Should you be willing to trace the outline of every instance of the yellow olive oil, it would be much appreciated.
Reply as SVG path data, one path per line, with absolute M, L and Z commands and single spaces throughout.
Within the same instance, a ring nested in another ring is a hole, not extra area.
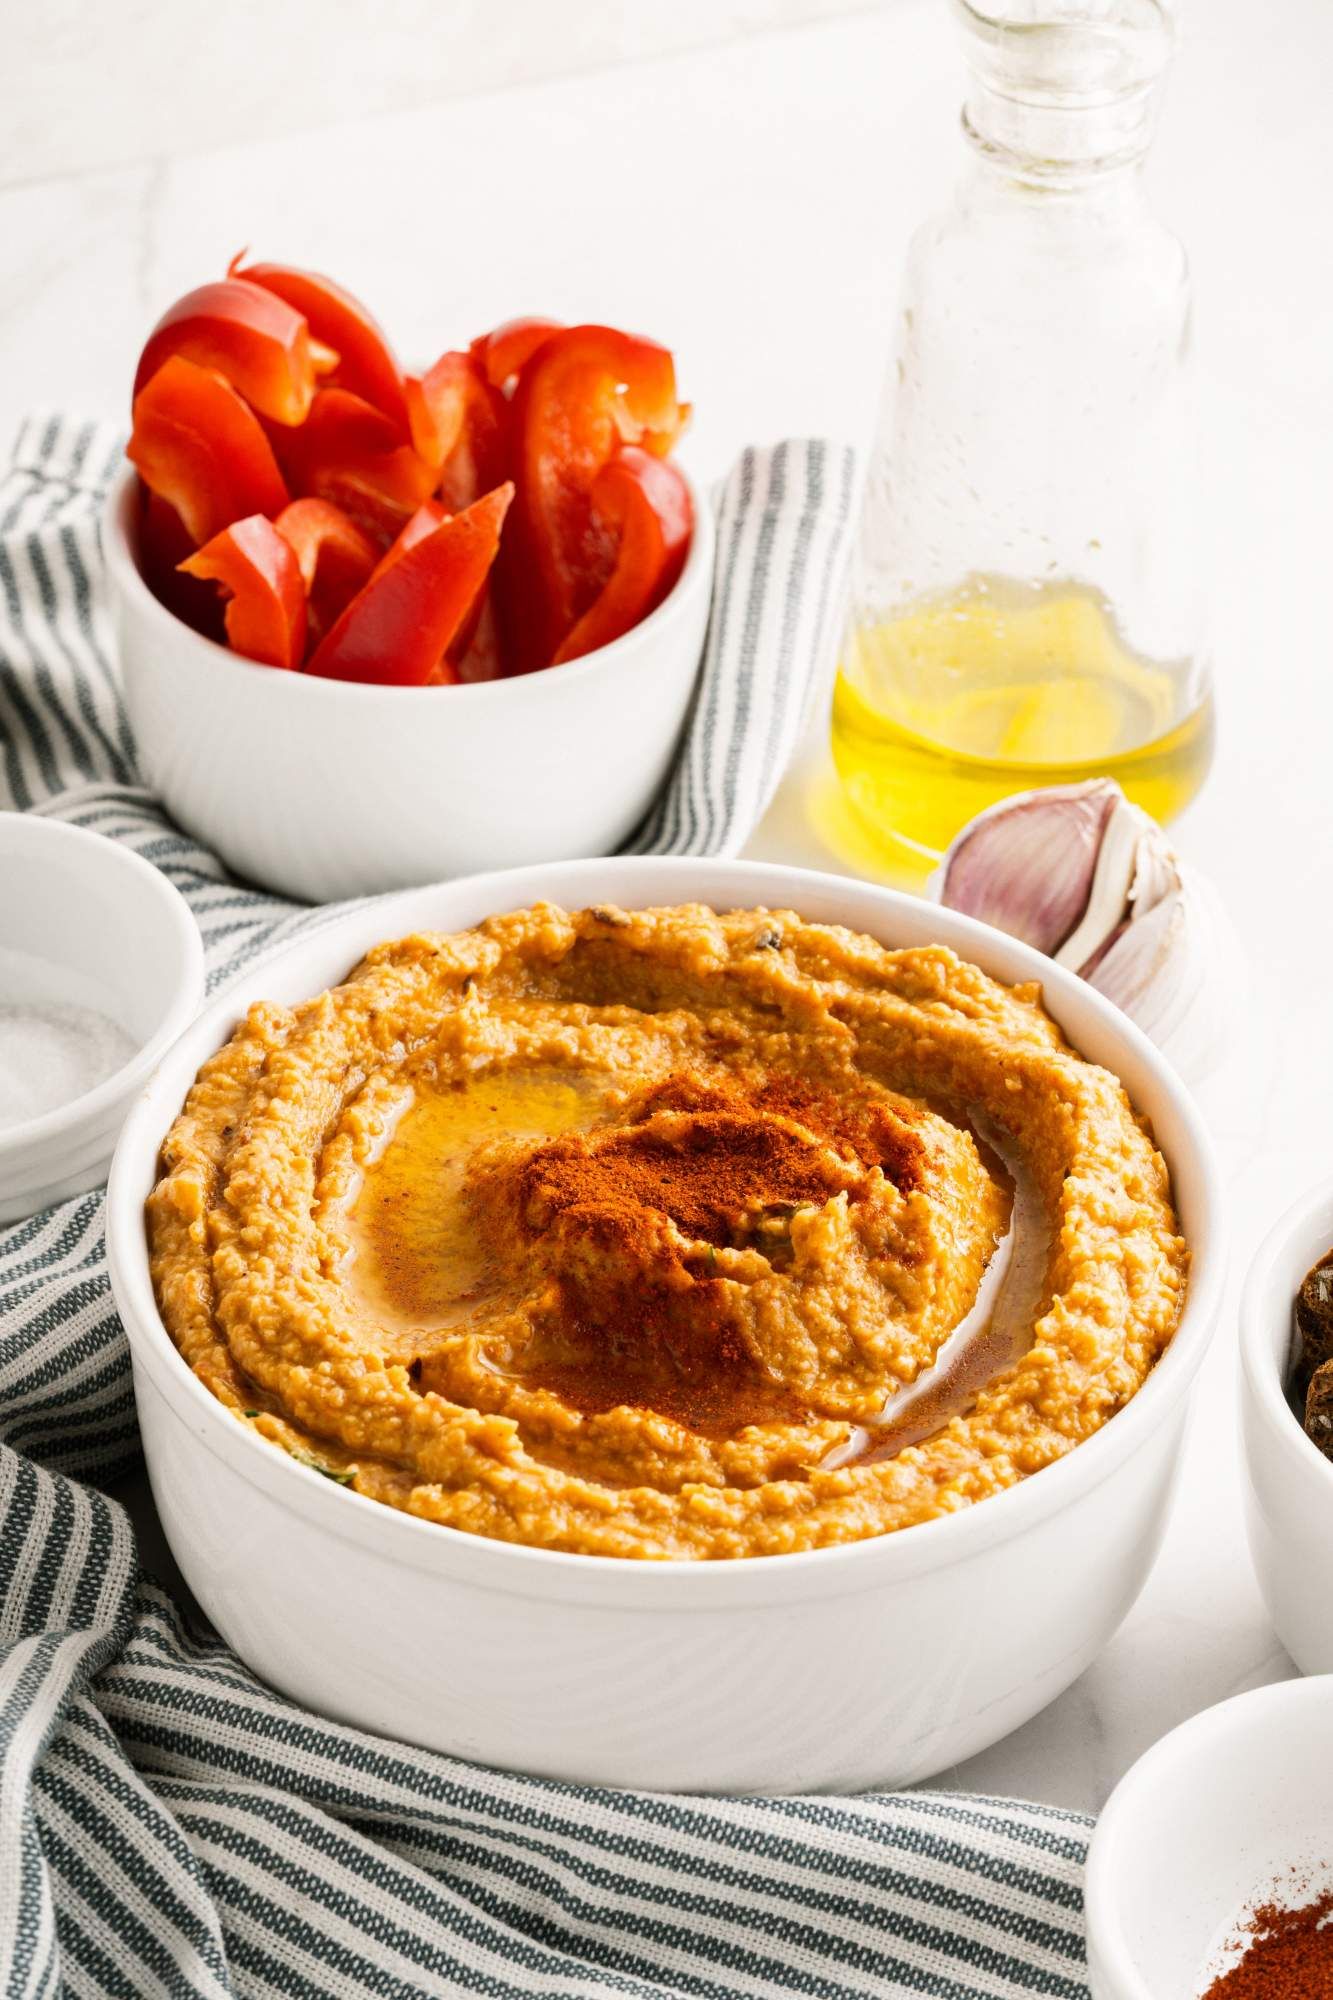
M 1028 587 L 1004 579 L 976 578 L 953 594 L 919 600 L 888 620 L 851 631 L 836 682 L 832 726 L 833 757 L 860 835 L 887 868 L 909 874 L 933 867 L 959 829 L 981 809 L 1016 791 L 1107 775 L 1117 779 L 1129 797 L 1164 823 L 1182 810 L 1200 789 L 1212 759 L 1212 700 L 1200 697 L 1191 661 L 1152 662 L 1129 649 L 1102 594 L 1068 581 Z
M 594 1072 L 496 1068 L 471 1075 L 461 1087 L 421 1088 L 407 1101 L 388 1141 L 356 1195 L 348 1220 L 355 1256 L 347 1279 L 379 1326 L 411 1331 L 413 1353 L 421 1353 L 424 1332 L 445 1330 L 463 1319 L 493 1279 L 492 1262 L 462 1195 L 480 1150 L 499 1141 L 539 1141 L 598 1123 L 606 1085 Z

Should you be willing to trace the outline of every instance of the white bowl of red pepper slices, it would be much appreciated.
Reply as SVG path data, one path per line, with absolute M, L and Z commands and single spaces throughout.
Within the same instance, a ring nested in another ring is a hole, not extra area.
M 287 894 L 324 902 L 491 867 L 609 852 L 632 831 L 663 780 L 688 705 L 708 620 L 714 538 L 705 498 L 668 455 L 685 419 L 668 350 L 612 329 L 518 320 L 444 356 L 420 378 L 405 373 L 365 308 L 326 279 L 256 264 L 178 300 L 148 338 L 136 375 L 130 462 L 110 495 L 103 538 L 126 697 L 144 776 L 177 821 L 241 875 Z

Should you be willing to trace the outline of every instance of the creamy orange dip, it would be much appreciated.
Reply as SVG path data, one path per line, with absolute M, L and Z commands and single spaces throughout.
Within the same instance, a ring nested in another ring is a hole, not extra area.
M 342 986 L 294 1010 L 258 1005 L 201 1073 L 163 1148 L 162 1177 L 147 1206 L 153 1277 L 164 1321 L 188 1364 L 234 1414 L 274 1444 L 369 1497 L 468 1532 L 562 1550 L 628 1557 L 718 1558 L 791 1552 L 877 1535 L 970 1505 L 1041 1469 L 1099 1429 L 1139 1388 L 1176 1327 L 1188 1275 L 1165 1166 L 1120 1084 L 1067 1047 L 1032 988 L 1005 988 L 942 948 L 896 951 L 785 912 L 536 907 L 455 936 L 414 936 L 374 950 Z

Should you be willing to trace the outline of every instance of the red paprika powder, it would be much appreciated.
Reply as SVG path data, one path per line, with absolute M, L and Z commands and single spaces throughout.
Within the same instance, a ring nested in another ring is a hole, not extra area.
M 1333 1889 L 1295 1910 L 1268 1903 L 1255 1909 L 1247 1918 L 1240 1933 L 1249 1940 L 1242 1958 L 1208 1987 L 1200 2000 L 1333 2000 Z

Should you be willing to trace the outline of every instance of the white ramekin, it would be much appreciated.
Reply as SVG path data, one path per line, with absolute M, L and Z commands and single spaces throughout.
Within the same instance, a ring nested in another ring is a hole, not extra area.
M 514 679 L 446 688 L 374 687 L 309 677 L 255 665 L 194 632 L 156 601 L 134 560 L 138 476 L 127 466 L 108 496 L 103 539 L 127 707 L 146 781 L 179 824 L 221 856 L 234 872 L 287 895 L 322 902 L 405 887 L 477 870 L 604 853 L 618 847 L 643 815 L 665 776 L 688 706 L 709 618 L 714 527 L 705 494 L 691 482 L 696 527 L 682 576 L 663 604 L 623 638 L 571 664 Z
M 612 859 L 526 869 L 410 892 L 352 912 L 255 970 L 182 1039 L 130 1117 L 112 1167 L 107 1237 L 114 1290 L 129 1334 L 146 1456 L 167 1536 L 190 1586 L 235 1649 L 272 1683 L 327 1714 L 476 1760 L 575 1780 L 666 1789 L 752 1790 L 852 1789 L 916 1781 L 990 1744 L 1038 1711 L 1090 1663 L 1131 1606 L 1156 1553 L 1172 1489 L 1187 1394 L 1213 1325 L 1223 1264 L 1218 1188 L 1207 1136 L 1183 1084 L 1141 1034 L 1093 990 L 1004 935 L 919 900 L 844 879 L 753 862 Z M 793 1556 L 707 1564 L 643 1563 L 539 1551 L 446 1531 L 349 1493 L 281 1453 L 229 1417 L 182 1363 L 157 1315 L 146 1259 L 143 1205 L 155 1177 L 159 1145 L 197 1070 L 252 999 L 295 1002 L 337 982 L 370 944 L 420 928 L 452 929 L 536 901 L 791 907 L 810 920 L 843 923 L 892 945 L 944 942 L 1006 981 L 1041 980 L 1051 1010 L 1080 1049 L 1119 1072 L 1166 1153 L 1193 1262 L 1189 1301 L 1173 1343 L 1139 1394 L 1104 1430 L 1050 1469 L 971 1510 L 860 1544 Z
M 1323 1678 L 1266 1685 L 1212 1707 L 1173 1730 L 1140 1758 L 1114 1791 L 1099 1821 L 1089 1851 L 1084 1889 L 1091 2000 L 1196 2000 L 1238 1954 L 1228 1950 L 1238 1925 L 1257 1901 L 1301 1905 L 1333 1886 L 1333 1855 L 1329 1843 L 1328 1772 L 1333 1763 L 1333 1680 Z
M 1295 1294 L 1308 1270 L 1333 1246 L 1333 1182 L 1327 1182 L 1292 1207 L 1268 1235 L 1253 1261 L 1242 1296 L 1240 1318 L 1243 1395 L 1242 1422 L 1247 1480 L 1246 1507 L 1249 1542 L 1260 1586 L 1279 1638 L 1298 1666 L 1308 1674 L 1333 1673 L 1333 1591 L 1329 1571 L 1333 1553 L 1333 1465 L 1306 1435 L 1285 1394 L 1295 1346 L 1293 1311 Z
M 187 904 L 166 876 L 131 850 L 96 833 L 35 813 L 2 812 L 0 827 L 0 1003 L 72 1002 L 94 1008 L 114 1021 L 134 1044 L 134 1054 L 117 1071 L 66 1104 L 0 1131 L 0 1223 L 16 1220 L 95 1186 L 103 1179 L 129 1102 L 199 1007 L 204 995 L 204 959 L 199 932 Z

